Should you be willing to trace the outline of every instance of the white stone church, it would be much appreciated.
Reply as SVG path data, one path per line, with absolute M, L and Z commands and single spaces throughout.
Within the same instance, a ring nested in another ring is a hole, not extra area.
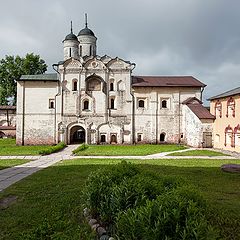
M 214 117 L 202 105 L 201 99 L 203 90 L 206 85 L 195 78 L 190 76 L 136 76 L 132 74 L 136 64 L 117 57 L 113 58 L 107 55 L 97 56 L 97 38 L 93 31 L 89 29 L 86 21 L 86 26 L 79 32 L 78 36 L 74 35 L 72 30 L 63 41 L 63 61 L 52 65 L 56 73 L 39 75 L 23 75 L 17 83 L 17 127 L 16 136 L 18 145 L 56 144 L 61 141 L 68 143 L 109 144 L 162 143 L 184 143 L 195 147 L 208 146 L 212 144 L 211 134 Z

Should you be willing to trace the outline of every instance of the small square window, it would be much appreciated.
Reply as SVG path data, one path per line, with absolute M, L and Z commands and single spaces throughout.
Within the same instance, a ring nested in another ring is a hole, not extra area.
M 55 107 L 55 100 L 53 99 L 49 99 L 49 109 L 54 109 Z

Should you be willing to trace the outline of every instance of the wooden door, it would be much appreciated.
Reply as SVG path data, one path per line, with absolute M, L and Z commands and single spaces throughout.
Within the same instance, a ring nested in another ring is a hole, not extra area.
M 206 148 L 212 148 L 213 147 L 212 144 L 212 133 L 210 132 L 203 132 L 203 147 Z

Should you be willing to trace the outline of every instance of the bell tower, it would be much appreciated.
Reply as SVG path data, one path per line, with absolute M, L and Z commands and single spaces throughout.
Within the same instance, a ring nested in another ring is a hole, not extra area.
M 96 43 L 97 39 L 92 30 L 88 28 L 87 14 L 85 14 L 85 28 L 81 30 L 80 31 L 77 38 L 78 38 L 79 44 L 79 55 L 80 57 L 89 56 L 96 56 L 96 47 L 97 49 Z
M 71 30 L 70 34 L 67 35 L 63 41 L 64 49 L 64 61 L 72 57 L 72 58 L 79 59 L 79 42 L 77 37 L 74 33 L 73 35 L 72 22 L 71 20 Z

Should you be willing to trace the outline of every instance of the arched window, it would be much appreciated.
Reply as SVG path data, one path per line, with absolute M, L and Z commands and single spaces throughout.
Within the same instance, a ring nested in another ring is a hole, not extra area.
M 235 117 L 235 100 L 231 97 L 230 97 L 227 102 L 227 110 L 226 117 L 231 116 Z
M 83 103 L 83 110 L 89 110 L 89 101 L 87 100 L 86 99 Z
M 77 80 L 75 78 L 72 82 L 72 89 L 73 91 L 77 91 Z
M 92 50 L 92 45 L 90 45 L 90 56 L 94 55 L 93 54 L 93 50 L 92 52 L 93 48 Z
M 80 51 L 79 49 L 80 53 L 79 55 L 82 56 L 82 46 L 80 46 Z
M 111 139 L 110 143 L 112 144 L 116 144 L 117 142 L 117 138 L 116 134 L 112 134 L 111 137 L 110 141 Z
M 101 82 L 98 78 L 94 78 L 94 77 L 90 79 L 87 79 L 86 86 L 87 91 L 100 91 L 101 89 Z
M 240 146 L 240 124 L 238 124 L 234 129 L 234 145 L 236 146 Z
M 139 100 L 138 103 L 138 107 L 140 108 L 144 108 L 145 107 L 144 104 L 145 106 L 145 101 L 143 100 Z
M 114 83 L 112 81 L 110 84 L 110 91 L 114 91 Z
M 140 142 L 142 141 L 142 134 L 140 133 L 138 134 L 137 135 L 137 141 Z
M 56 107 L 54 106 L 55 100 L 54 99 L 49 99 L 49 109 L 54 109 Z
M 115 102 L 113 98 L 111 98 L 110 103 L 110 108 L 113 109 L 116 107 L 113 105 L 115 105 L 114 102 Z
M 70 58 L 72 54 L 71 53 L 71 48 L 69 48 L 69 56 Z
M 162 100 L 161 104 L 161 108 L 167 108 L 167 100 Z
M 101 137 L 100 141 L 102 142 L 100 143 L 105 143 L 106 141 L 106 135 L 102 134 Z
M 166 133 L 165 135 L 165 133 L 161 133 L 160 136 L 160 142 L 164 142 L 165 140 Z
M 231 128 L 229 124 L 228 127 L 225 128 L 225 146 L 229 146 L 234 147 L 234 143 L 233 132 L 232 126 Z
M 221 119 L 222 115 L 222 103 L 218 100 L 215 104 L 215 117 L 220 117 Z
M 121 80 L 120 79 L 117 83 L 117 90 L 120 91 L 125 91 L 126 90 L 125 83 Z

